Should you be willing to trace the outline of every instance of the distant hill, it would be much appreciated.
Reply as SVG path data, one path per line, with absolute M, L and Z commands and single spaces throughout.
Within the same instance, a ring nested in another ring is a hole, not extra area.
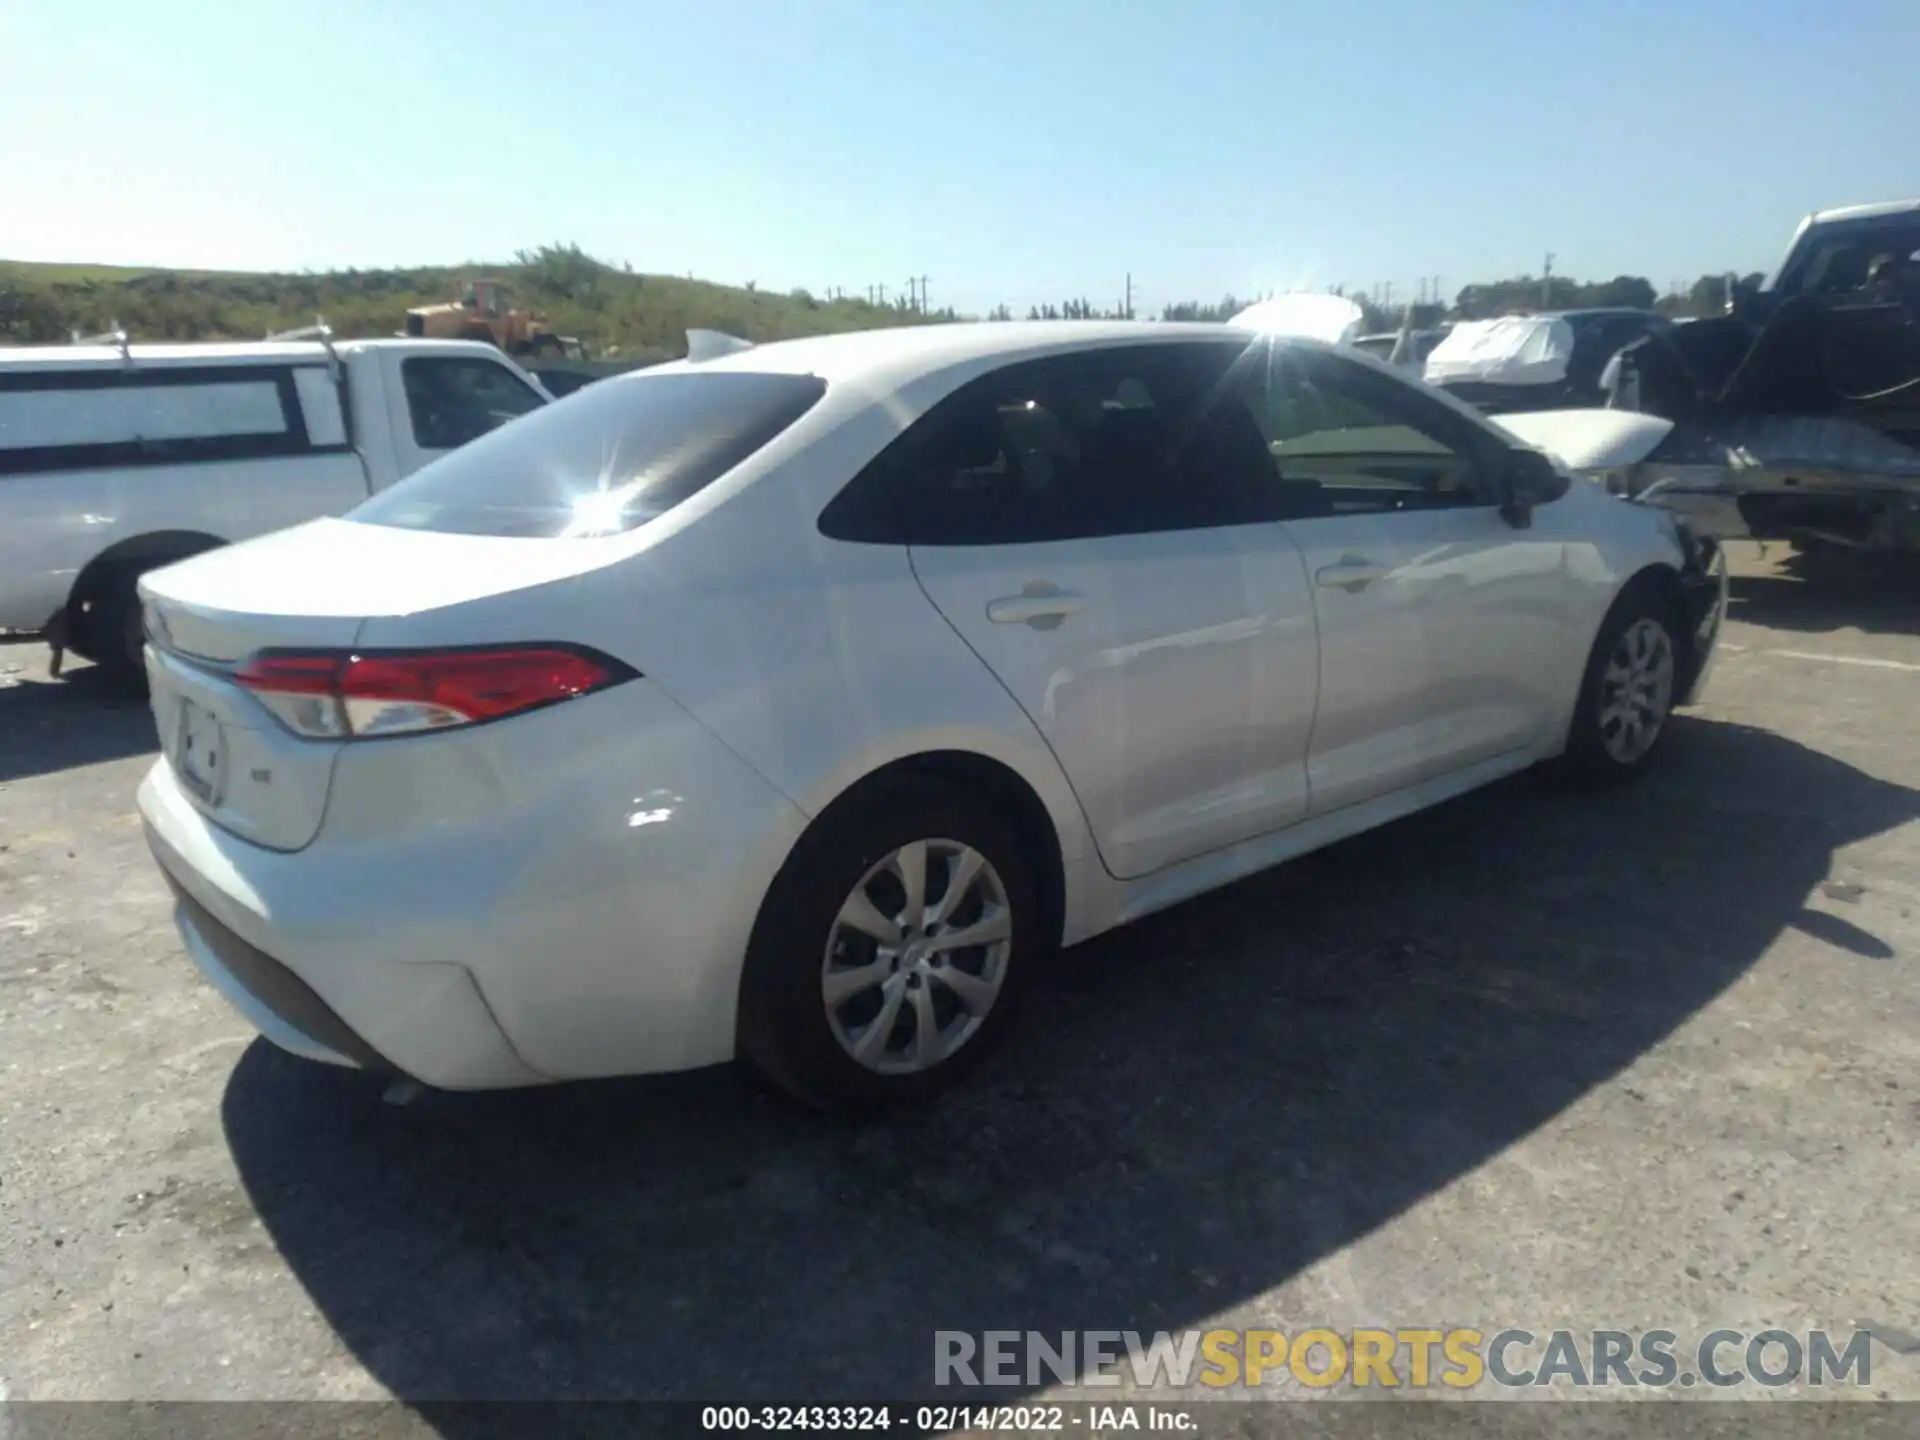
M 0 344 L 57 343 L 118 324 L 135 340 L 246 338 L 312 324 L 317 314 L 341 337 L 384 336 L 400 332 L 409 307 L 452 300 L 459 280 L 472 275 L 506 281 L 516 304 L 536 309 L 558 332 L 581 337 L 593 357 L 668 359 L 684 354 L 687 328 L 710 327 L 756 341 L 955 318 L 950 311 L 931 314 L 852 299 L 824 300 L 802 291 L 775 293 L 672 276 L 633 273 L 595 260 L 574 246 L 546 246 L 503 264 L 292 274 L 192 271 L 0 261 Z

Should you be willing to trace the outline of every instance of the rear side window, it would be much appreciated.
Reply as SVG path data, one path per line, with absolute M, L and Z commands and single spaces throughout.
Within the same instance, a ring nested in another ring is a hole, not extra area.
M 178 463 L 293 454 L 310 447 L 290 370 L 170 368 L 0 375 L 0 473 Z
M 431 450 L 457 448 L 548 402 L 503 365 L 482 359 L 466 357 L 413 357 L 402 362 L 402 383 L 416 446 Z
M 350 512 L 352 520 L 401 528 L 485 535 L 555 538 L 591 537 L 630 530 L 666 512 L 749 458 L 805 414 L 825 394 L 825 383 L 814 376 L 723 371 L 631 376 L 598 383 L 444 456 Z
M 1257 420 L 1232 374 L 1244 347 L 1229 344 L 1130 347 L 1013 364 L 968 385 L 923 417 L 846 488 L 821 516 L 821 531 L 834 538 L 927 546 L 1017 544 L 1245 524 L 1264 517 L 1272 467 Z

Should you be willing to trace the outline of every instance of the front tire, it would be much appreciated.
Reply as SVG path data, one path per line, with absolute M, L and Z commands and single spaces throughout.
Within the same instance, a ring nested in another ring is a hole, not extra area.
M 958 1081 L 983 1059 L 1009 1023 L 1039 948 L 1037 889 L 1024 849 L 993 810 L 962 790 L 916 777 L 881 782 L 837 805 L 802 839 L 769 890 L 749 944 L 740 997 L 739 1050 L 748 1063 L 782 1090 L 817 1108 L 854 1114 L 927 1098 Z
M 1588 785 L 1618 784 L 1639 777 L 1651 766 L 1667 732 L 1681 672 L 1680 633 L 1672 608 L 1652 585 L 1639 584 L 1623 593 L 1603 622 L 1585 670 L 1567 747 L 1558 767 L 1562 777 Z

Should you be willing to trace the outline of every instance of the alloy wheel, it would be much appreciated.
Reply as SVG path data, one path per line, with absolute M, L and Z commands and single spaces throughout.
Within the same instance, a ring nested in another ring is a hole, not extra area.
M 904 844 L 872 866 L 845 899 L 831 927 L 821 970 L 821 991 L 830 1026 L 841 1047 L 862 1066 L 884 1075 L 924 1072 L 946 1061 L 976 1034 L 1002 990 L 1012 946 L 1013 922 L 1005 885 L 989 860 L 977 850 L 956 841 L 930 838 Z
M 1621 765 L 1631 765 L 1648 753 L 1660 733 L 1670 712 L 1676 668 L 1673 646 L 1667 629 L 1655 618 L 1642 616 L 1621 633 L 1602 675 L 1598 720 L 1602 745 L 1609 757 Z

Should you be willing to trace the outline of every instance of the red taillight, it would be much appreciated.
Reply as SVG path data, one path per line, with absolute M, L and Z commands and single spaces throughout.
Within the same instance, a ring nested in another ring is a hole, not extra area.
M 634 672 L 620 663 L 587 651 L 563 646 L 537 645 L 437 651 L 348 652 L 268 650 L 253 655 L 233 675 L 235 682 L 251 692 L 289 728 L 302 736 L 344 738 L 400 734 L 478 723 L 584 695 L 632 677 Z

